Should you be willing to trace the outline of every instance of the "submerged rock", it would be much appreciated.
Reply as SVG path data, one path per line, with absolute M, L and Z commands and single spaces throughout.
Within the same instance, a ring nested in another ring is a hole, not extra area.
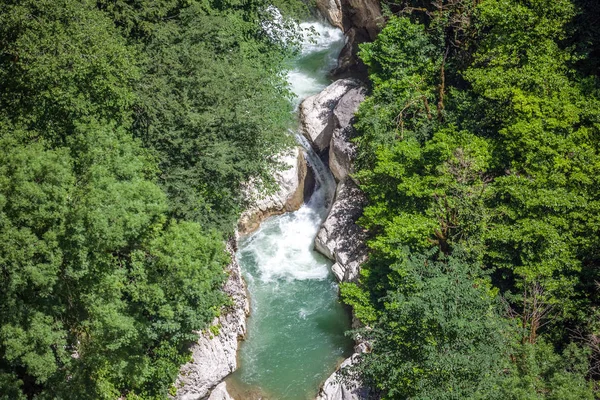
M 246 195 L 252 205 L 241 216 L 238 222 L 238 230 L 240 234 L 247 234 L 257 229 L 263 220 L 272 215 L 276 215 L 291 211 L 295 211 L 303 204 L 305 192 L 304 188 L 305 180 L 307 173 L 307 165 L 304 155 L 304 150 L 300 147 L 295 147 L 294 150 L 283 154 L 279 160 L 286 166 L 281 170 L 276 172 L 274 177 L 278 188 L 277 192 L 268 196 L 261 196 L 252 184 L 249 185 Z
M 351 142 L 351 139 L 355 137 L 355 130 L 352 125 L 355 114 L 361 102 L 365 100 L 366 90 L 364 87 L 356 87 L 348 91 L 338 102 L 333 112 L 335 126 L 332 137 L 329 150 L 329 167 L 336 180 L 340 181 L 346 178 L 349 174 L 353 172 L 353 162 L 356 155 L 356 145 Z
M 224 291 L 232 300 L 232 306 L 213 322 L 213 326 L 218 327 L 218 334 L 214 335 L 210 330 L 206 332 L 198 332 L 198 341 L 192 347 L 192 360 L 181 367 L 180 372 L 175 384 L 177 391 L 175 398 L 179 400 L 195 400 L 203 398 L 228 375 L 237 368 L 237 357 L 238 341 L 244 338 L 246 333 L 246 318 L 249 314 L 249 304 L 246 291 L 246 286 L 241 275 L 241 270 L 235 258 L 235 243 L 232 239 L 227 245 L 227 251 L 232 255 L 232 260 L 227 269 L 229 276 L 224 286 Z
M 330 85 L 318 94 L 307 98 L 301 103 L 299 111 L 301 126 L 301 132 L 310 142 L 313 147 L 318 153 L 322 153 L 330 144 L 333 133 L 335 127 L 333 115 L 333 111 L 341 98 L 350 90 L 360 86 L 360 81 L 353 79 L 340 79 Z
M 351 179 L 346 178 L 338 184 L 334 202 L 327 218 L 321 227 L 315 240 L 315 249 L 334 261 L 336 261 L 331 270 L 340 282 L 354 281 L 358 276 L 360 265 L 367 259 L 367 249 L 365 244 L 366 232 L 355 223 L 361 215 L 367 200 L 364 194 Z

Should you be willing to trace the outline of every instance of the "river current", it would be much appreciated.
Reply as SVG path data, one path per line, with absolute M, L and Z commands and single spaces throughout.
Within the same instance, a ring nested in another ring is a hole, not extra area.
M 343 334 L 350 326 L 349 315 L 338 300 L 336 284 L 330 272 L 331 262 L 314 250 L 314 239 L 331 206 L 335 191 L 335 181 L 329 170 L 300 136 L 299 140 L 305 148 L 307 161 L 315 173 L 316 187 L 311 199 L 297 211 L 270 218 L 263 222 L 259 230 L 239 241 L 237 256 L 250 292 L 251 310 L 246 341 L 242 341 L 238 355 L 240 367 L 228 380 L 228 388 L 236 399 L 302 400 L 314 399 L 321 384 L 351 352 L 352 341 Z M 333 67 L 344 41 L 343 32 L 319 22 L 301 24 L 302 29 L 317 33 L 305 35 L 301 52 L 288 74 L 291 89 L 296 97 L 294 101 L 296 107 L 302 99 L 319 92 L 329 83 L 327 72 Z

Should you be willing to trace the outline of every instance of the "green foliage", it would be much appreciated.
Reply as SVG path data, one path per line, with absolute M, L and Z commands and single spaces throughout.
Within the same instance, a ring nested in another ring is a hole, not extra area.
M 396 282 L 382 299 L 383 307 L 381 317 L 371 328 L 360 332 L 373 345 L 372 351 L 361 356 L 359 369 L 367 384 L 381 393 L 383 398 L 440 399 L 465 399 L 485 390 L 491 379 L 502 370 L 505 345 L 506 340 L 502 335 L 503 322 L 498 312 L 498 305 L 487 289 L 488 285 L 483 277 L 477 276 L 479 269 L 467 264 L 459 256 L 438 261 L 422 256 L 412 256 L 391 266 L 392 279 Z
M 366 169 L 374 165 L 373 155 L 381 145 L 388 145 L 398 139 L 403 139 L 406 131 L 415 132 L 420 140 L 427 138 L 431 134 L 432 116 L 432 107 L 435 107 L 435 88 L 432 88 L 436 66 L 439 61 L 436 55 L 437 46 L 432 44 L 422 25 L 415 24 L 406 18 L 392 18 L 388 23 L 375 42 L 363 44 L 361 48 L 360 57 L 369 68 L 370 78 L 374 85 L 373 93 L 365 101 L 363 106 L 359 108 L 357 127 L 362 132 L 357 141 L 364 150 L 358 154 L 358 163 Z
M 63 144 L 66 137 L 72 133 L 74 122 L 85 116 L 92 116 L 97 119 L 109 119 L 124 123 L 129 119 L 129 112 L 124 111 L 133 104 L 132 82 L 140 76 L 134 58 L 136 54 L 125 46 L 125 41 L 118 33 L 110 19 L 96 9 L 94 1 L 60 0 L 33 0 L 20 2 L 1 2 L 0 7 L 0 36 L 2 43 L 0 78 L 3 84 L 0 94 L 0 107 L 4 116 L 14 122 L 43 133 L 44 137 L 57 144 Z
M 182 363 L 189 361 L 188 347 L 229 302 L 221 289 L 226 277 L 224 267 L 230 261 L 223 244 L 242 205 L 241 185 L 251 177 L 265 177 L 275 164 L 274 154 L 289 143 L 286 129 L 291 114 L 282 69 L 288 50 L 268 37 L 260 24 L 268 15 L 262 2 L 60 0 L 56 1 L 5 1 L 0 4 L 0 188 L 0 375 L 0 398 L 165 399 Z M 279 1 L 297 16 L 304 7 L 293 1 Z
M 216 226 L 225 231 L 231 229 L 241 206 L 241 185 L 252 176 L 259 176 L 270 182 L 269 166 L 274 166 L 278 152 L 291 142 L 287 129 L 291 114 L 290 102 L 286 98 L 285 80 L 281 71 L 284 53 L 277 50 L 272 42 L 252 22 L 244 21 L 245 11 L 208 10 L 198 6 L 182 11 L 180 22 L 163 24 L 155 29 L 147 47 L 144 67 L 146 79 L 137 88 L 141 102 L 134 126 L 134 134 L 142 139 L 145 145 L 155 151 L 161 168 L 160 183 L 169 196 L 171 212 L 173 216 L 200 221 L 204 226 Z
M 402 246 L 408 245 L 414 249 L 427 249 L 433 242 L 447 252 L 453 243 L 471 244 L 475 246 L 482 228 L 486 218 L 483 208 L 484 174 L 491 162 L 491 146 L 488 141 L 464 131 L 458 132 L 451 126 L 437 131 L 431 139 L 422 144 L 414 138 L 407 138 L 380 149 L 376 154 L 377 158 L 375 168 L 365 169 L 356 174 L 372 200 L 363 217 L 365 227 L 382 229 L 385 233 L 371 242 L 371 247 L 387 255 L 398 257 L 402 251 Z
M 370 201 L 361 222 L 369 230 L 372 253 L 358 283 L 341 288 L 346 301 L 372 326 L 373 354 L 365 355 L 359 369 L 386 398 L 449 398 L 524 399 L 593 398 L 589 360 L 597 364 L 597 352 L 591 357 L 585 343 L 571 343 L 573 331 L 597 334 L 597 291 L 599 242 L 596 233 L 599 229 L 600 97 L 596 76 L 589 76 L 597 34 L 578 24 L 592 17 L 576 13 L 595 8 L 583 0 L 488 0 L 472 2 L 458 1 L 433 3 L 409 1 L 389 5 L 402 16 L 392 16 L 375 43 L 363 45 L 361 56 L 369 68 L 373 92 L 358 110 L 358 178 Z M 484 300 L 494 305 L 499 295 L 506 306 L 506 313 L 485 311 Z M 487 375 L 473 366 L 457 364 L 468 351 L 475 351 L 467 360 L 487 366 Z M 424 269 L 423 257 L 432 251 L 442 253 L 442 262 L 430 259 Z M 465 337 L 446 332 L 461 321 L 470 327 L 461 329 Z M 503 345 L 484 349 L 476 345 L 494 337 Z M 484 270 L 491 275 L 489 284 L 480 280 Z M 460 340 L 470 338 L 472 347 L 460 347 Z M 451 289 L 460 290 L 464 289 L 457 301 Z M 465 301 L 457 312 L 450 306 Z M 444 376 L 444 367 L 456 373 Z M 578 43 L 582 36 L 593 42 Z M 469 328 L 485 325 L 475 333 Z
M 513 349 L 516 362 L 509 364 L 509 370 L 502 373 L 493 384 L 497 391 L 492 393 L 479 394 L 476 398 L 519 400 L 540 400 L 544 399 L 559 400 L 571 400 L 584 399 L 591 400 L 595 398 L 591 385 L 584 378 L 588 369 L 587 353 L 573 344 L 569 345 L 562 354 L 556 353 L 551 345 L 542 341 L 534 345 L 528 344 L 520 345 Z
M 340 295 L 344 303 L 352 307 L 354 316 L 363 323 L 369 325 L 377 321 L 377 311 L 373 304 L 371 304 L 369 292 L 354 283 L 348 282 L 340 283 Z

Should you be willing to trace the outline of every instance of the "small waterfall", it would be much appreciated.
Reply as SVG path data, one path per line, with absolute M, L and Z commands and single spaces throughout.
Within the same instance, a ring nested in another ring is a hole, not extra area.
M 239 355 L 240 367 L 227 381 L 237 399 L 269 399 L 304 400 L 316 397 L 320 385 L 335 369 L 338 363 L 351 353 L 352 341 L 343 334 L 350 326 L 349 316 L 337 299 L 337 285 L 330 274 L 331 261 L 314 251 L 314 239 L 333 202 L 336 185 L 332 175 L 304 137 L 298 134 L 296 139 L 304 148 L 307 161 L 315 174 L 315 190 L 309 201 L 296 211 L 267 219 L 256 232 L 240 241 L 237 256 L 250 292 L 251 306 L 247 338 L 241 345 Z M 302 26 L 320 34 L 312 39 L 306 34 L 300 57 L 290 69 L 288 76 L 292 90 L 296 93 L 295 106 L 306 97 L 317 93 L 328 84 L 327 73 L 335 64 L 335 59 L 343 44 L 343 34 L 335 28 L 316 22 Z
M 314 171 L 316 182 L 315 190 L 309 201 L 308 206 L 313 209 L 321 216 L 322 220 L 326 218 L 332 205 L 335 195 L 336 183 L 332 173 L 316 153 L 306 138 L 300 134 L 296 134 L 296 138 L 298 142 L 305 150 L 305 157 L 309 166 Z

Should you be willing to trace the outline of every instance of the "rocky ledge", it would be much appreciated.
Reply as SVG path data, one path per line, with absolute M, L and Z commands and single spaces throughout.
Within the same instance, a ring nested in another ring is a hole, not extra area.
M 355 129 L 353 128 L 354 116 L 357 111 L 360 104 L 365 98 L 366 94 L 366 90 L 362 85 L 349 90 L 340 98 L 333 111 L 333 124 L 334 128 L 329 148 L 329 166 L 332 173 L 338 182 L 343 180 L 353 172 L 353 164 L 356 154 L 356 145 L 351 141 L 356 135 Z
M 339 282 L 355 281 L 358 277 L 360 266 L 367 258 L 367 249 L 365 243 L 367 233 L 356 223 L 362 214 L 363 209 L 366 204 L 366 197 L 351 179 L 345 178 L 337 187 L 335 200 L 327 218 L 321 227 L 315 240 L 315 249 L 336 262 L 332 267 L 332 271 Z
M 261 195 L 256 189 L 252 182 L 247 186 L 246 195 L 248 201 L 251 205 L 241 216 L 238 222 L 238 232 L 243 235 L 250 233 L 258 228 L 263 220 L 271 216 L 297 210 L 304 203 L 305 185 L 308 169 L 304 154 L 304 150 L 300 147 L 296 147 L 292 150 L 284 153 L 278 158 L 285 167 L 281 170 L 275 173 L 274 177 L 278 188 L 276 193 L 266 196 Z
M 335 262 L 331 269 L 339 282 L 357 280 L 360 264 L 365 261 L 367 254 L 365 243 L 366 233 L 356 223 L 362 214 L 363 208 L 366 204 L 366 198 L 350 176 L 353 170 L 353 163 L 356 151 L 355 146 L 350 140 L 354 137 L 353 120 L 359 105 L 365 98 L 366 90 L 357 79 L 342 79 L 334 82 L 317 95 L 307 98 L 301 105 L 300 109 L 302 132 L 316 150 L 322 154 L 329 148 L 329 166 L 338 183 L 334 202 L 327 218 L 321 227 L 315 240 L 315 249 Z
M 307 99 L 301 104 L 300 111 L 302 132 L 316 150 L 323 155 L 328 148 L 329 167 L 338 182 L 334 201 L 328 216 L 320 228 L 315 241 L 315 249 L 334 261 L 332 271 L 339 282 L 349 282 L 358 280 L 360 266 L 367 260 L 366 233 L 357 223 L 367 203 L 366 197 L 352 177 L 354 159 L 356 154 L 356 147 L 351 141 L 355 134 L 353 126 L 354 116 L 360 104 L 365 99 L 366 89 L 357 79 L 341 79 L 331 84 L 320 93 Z M 342 370 L 356 361 L 360 353 L 366 351 L 366 345 L 360 342 L 355 349 L 355 353 L 341 364 L 337 371 L 328 378 L 322 387 L 317 400 L 356 400 L 366 398 L 368 392 L 357 379 L 342 380 Z
M 232 300 L 232 306 L 225 310 L 222 315 L 214 320 L 212 325 L 218 329 L 218 334 L 214 335 L 210 328 L 205 332 L 198 332 L 199 339 L 192 347 L 192 360 L 182 367 L 175 384 L 177 391 L 175 398 L 179 400 L 196 400 L 205 398 L 213 388 L 217 387 L 218 391 L 209 399 L 218 400 L 226 400 L 230 398 L 224 385 L 219 385 L 224 378 L 237 368 L 237 357 L 238 341 L 244 338 L 246 333 L 246 318 L 249 313 L 249 305 L 245 284 L 241 275 L 241 270 L 235 258 L 235 240 L 230 240 L 227 244 L 227 251 L 231 256 L 232 260 L 227 269 L 229 276 L 224 286 L 224 291 Z
M 361 62 L 357 55 L 359 48 L 359 44 L 364 42 L 373 41 L 380 31 L 385 19 L 382 12 L 379 0 L 316 0 L 317 7 L 323 16 L 333 25 L 342 29 L 346 37 L 346 43 L 338 58 L 338 64 L 333 72 L 334 76 L 340 77 L 345 76 L 366 76 L 367 72 L 365 65 Z
M 299 115 L 300 113 L 301 132 L 310 142 L 317 153 L 322 154 L 329 146 L 335 129 L 334 110 L 342 97 L 350 90 L 361 86 L 360 81 L 353 79 L 340 79 L 331 84 L 318 94 L 307 98 L 300 104 Z
M 226 382 L 222 382 L 213 389 L 208 400 L 233 400 L 233 399 L 227 390 Z
M 316 400 L 361 400 L 369 398 L 369 389 L 366 388 L 356 376 L 349 376 L 343 377 L 341 371 L 345 368 L 349 367 L 356 362 L 359 355 L 367 350 L 366 344 L 359 344 L 354 349 L 355 353 L 350 357 L 343 361 L 339 367 L 325 382 L 321 388 Z

